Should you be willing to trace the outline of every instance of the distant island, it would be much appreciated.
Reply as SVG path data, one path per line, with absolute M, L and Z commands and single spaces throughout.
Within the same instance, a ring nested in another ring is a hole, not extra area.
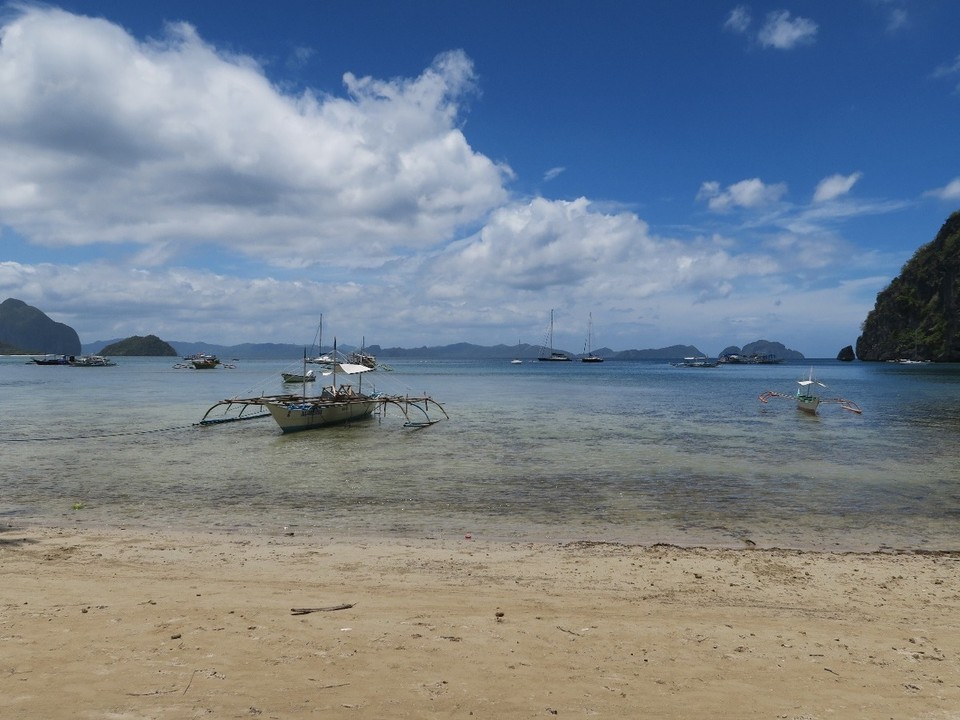
M 805 360 L 805 356 L 798 351 L 787 348 L 782 343 L 763 340 L 759 340 L 752 343 L 748 343 L 741 348 L 734 346 L 727 347 L 720 354 L 720 358 L 740 358 L 743 362 L 784 361 L 790 360 L 799 361 Z
M 177 351 L 169 344 L 154 335 L 142 336 L 133 336 L 106 346 L 101 349 L 98 354 L 109 356 L 144 357 L 177 356 Z

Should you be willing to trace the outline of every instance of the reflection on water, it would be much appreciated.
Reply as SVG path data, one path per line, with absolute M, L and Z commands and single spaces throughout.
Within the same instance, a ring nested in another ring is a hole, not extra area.
M 797 412 L 788 400 L 761 405 L 756 396 L 766 389 L 790 393 L 807 368 L 796 364 L 687 369 L 651 362 L 609 362 L 599 365 L 493 362 L 392 362 L 395 373 L 376 373 L 377 390 L 431 394 L 445 405 L 452 418 L 420 432 L 404 430 L 396 413 L 351 425 L 283 436 L 270 419 L 206 428 L 193 427 L 208 406 L 225 397 L 278 391 L 282 362 L 240 361 L 236 369 L 202 372 L 173 369 L 166 359 L 124 359 L 114 368 L 33 367 L 14 357 L 0 359 L 0 453 L 0 510 L 5 522 L 75 523 L 279 532 L 286 528 L 320 536 L 355 534 L 486 537 L 552 540 L 591 539 L 623 542 L 810 547 L 850 549 L 889 548 L 958 549 L 960 489 L 956 476 L 960 430 L 960 367 L 821 362 L 814 369 L 830 390 L 858 402 L 865 412 L 859 416 L 826 406 L 816 418 Z

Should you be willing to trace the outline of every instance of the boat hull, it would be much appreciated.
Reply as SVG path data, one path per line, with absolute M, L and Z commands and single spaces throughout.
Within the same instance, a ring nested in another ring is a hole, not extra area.
M 371 416 L 378 403 L 373 399 L 357 399 L 342 401 L 268 402 L 264 404 L 273 418 L 284 433 L 295 432 L 345 423 Z
M 283 383 L 292 383 L 315 382 L 317 377 L 309 372 L 305 375 L 285 373 L 281 373 Z
M 797 409 L 803 412 L 814 415 L 817 414 L 818 408 L 821 402 L 821 398 L 817 396 L 801 395 L 797 395 Z

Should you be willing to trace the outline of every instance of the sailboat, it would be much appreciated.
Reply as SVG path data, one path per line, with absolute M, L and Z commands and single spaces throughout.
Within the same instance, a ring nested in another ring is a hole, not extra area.
M 540 356 L 538 358 L 539 361 L 568 361 L 572 360 L 569 356 L 562 352 L 554 350 L 553 345 L 554 310 L 552 308 L 550 312 L 549 341 L 549 355 L 544 355 L 543 353 L 547 346 L 541 346 Z
M 592 352 L 592 313 L 590 313 L 588 323 L 588 334 L 585 346 L 585 354 L 581 358 L 581 362 L 586 363 L 599 363 L 603 362 L 603 359 Z

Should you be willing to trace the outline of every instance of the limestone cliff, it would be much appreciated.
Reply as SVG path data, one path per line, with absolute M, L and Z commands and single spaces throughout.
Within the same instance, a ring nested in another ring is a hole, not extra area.
M 863 323 L 862 332 L 856 343 L 856 353 L 859 360 L 881 361 L 901 358 L 945 362 L 960 362 L 960 334 L 958 330 L 960 315 L 960 210 L 948 218 L 933 241 L 920 247 L 889 286 L 879 293 L 874 308 Z

